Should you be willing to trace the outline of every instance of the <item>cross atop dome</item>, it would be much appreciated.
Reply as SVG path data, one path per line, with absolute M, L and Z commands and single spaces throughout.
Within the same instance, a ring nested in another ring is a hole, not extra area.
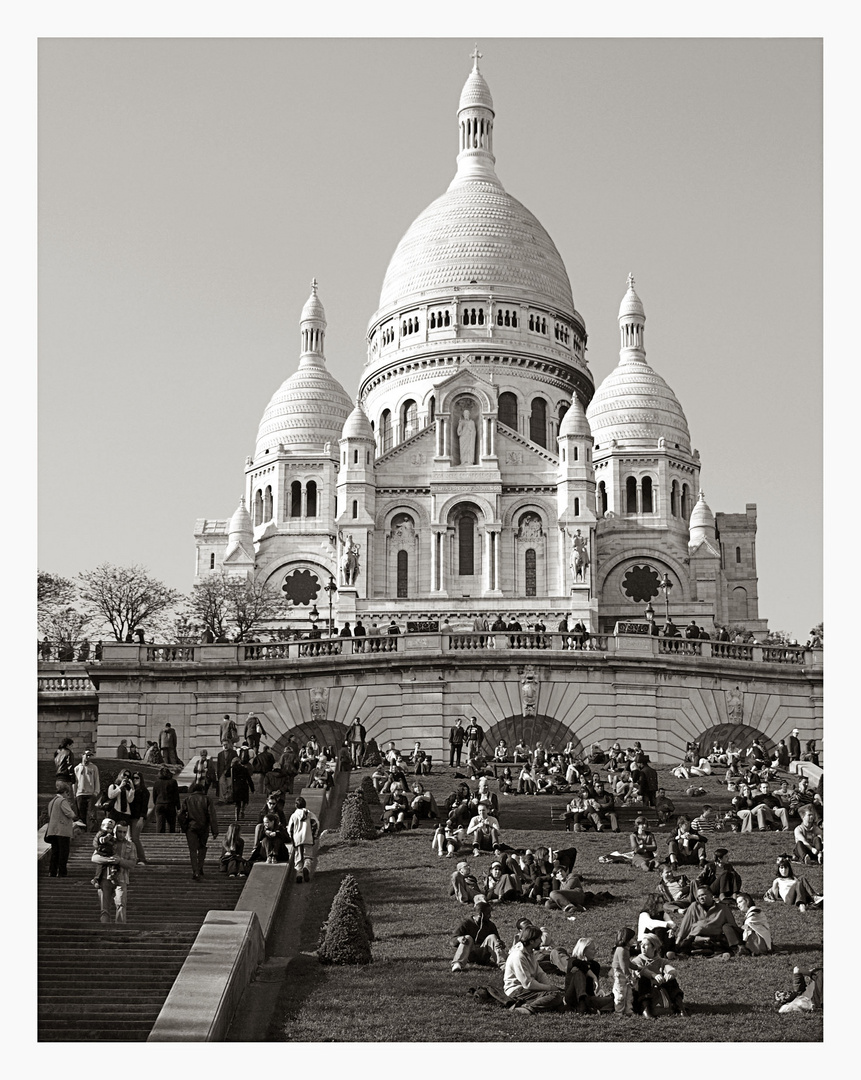
M 318 282 L 315 276 L 311 282 L 312 295 L 316 297 L 317 294 Z
M 634 277 L 632 272 L 629 272 L 627 279 L 627 285 L 629 289 L 633 290 L 635 281 Z
M 483 58 L 483 54 L 479 52 L 478 47 L 476 42 L 472 53 L 470 54 L 470 58 L 472 58 L 474 62 L 473 71 L 479 71 L 478 63 L 479 59 Z

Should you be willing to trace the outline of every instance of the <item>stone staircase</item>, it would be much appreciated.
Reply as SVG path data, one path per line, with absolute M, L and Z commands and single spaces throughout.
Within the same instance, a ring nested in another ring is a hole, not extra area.
M 233 814 L 233 806 L 218 804 L 220 839 L 210 840 L 204 878 L 193 881 L 184 834 L 157 834 L 149 823 L 141 838 L 150 864 L 132 870 L 126 925 L 99 923 L 99 898 L 91 882 L 95 866 L 91 863 L 92 833 L 74 840 L 67 878 L 49 878 L 46 860 L 38 867 L 38 1037 L 40 1041 L 145 1041 L 209 909 L 234 910 L 245 879 L 228 879 L 218 868 L 222 839 Z M 256 792 L 248 809 L 242 832 L 249 852 L 257 816 L 265 800 Z

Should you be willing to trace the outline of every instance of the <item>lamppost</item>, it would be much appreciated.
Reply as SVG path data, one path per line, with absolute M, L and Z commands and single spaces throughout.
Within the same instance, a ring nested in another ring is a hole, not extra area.
M 649 602 L 645 610 L 645 618 L 646 618 L 649 630 L 649 634 L 651 637 L 655 613 L 651 602 Z
M 313 624 L 317 622 L 319 618 L 319 613 L 315 603 L 313 604 L 309 612 L 309 619 Z
M 323 586 L 328 595 L 329 617 L 329 637 L 331 637 L 333 633 L 333 620 L 332 616 L 333 596 L 338 590 L 334 577 L 330 576 L 329 582 Z
M 669 605 L 669 593 L 673 586 L 673 582 L 669 578 L 669 576 L 665 573 L 658 585 L 658 588 L 664 593 L 666 606 L 666 612 L 667 622 L 670 618 Z

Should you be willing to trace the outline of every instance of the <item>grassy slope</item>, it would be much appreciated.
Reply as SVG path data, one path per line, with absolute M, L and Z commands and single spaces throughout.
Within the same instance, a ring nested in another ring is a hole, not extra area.
M 778 1016 L 773 1003 L 774 990 L 790 988 L 792 966 L 822 963 L 822 915 L 775 904 L 764 905 L 772 925 L 777 953 L 765 958 L 694 959 L 678 960 L 679 979 L 694 1015 L 687 1020 L 666 1015 L 651 1023 L 637 1017 L 514 1016 L 498 1006 L 480 1005 L 464 992 L 468 986 L 501 985 L 501 973 L 473 966 L 457 977 L 449 972 L 451 932 L 469 910 L 448 896 L 448 879 L 456 860 L 439 859 L 430 851 L 431 829 L 426 822 L 420 830 L 349 846 L 328 837 L 319 861 L 301 944 L 302 954 L 293 961 L 270 1038 L 303 1041 L 821 1041 L 822 1013 L 795 1018 Z M 500 813 L 503 839 L 516 848 L 544 843 L 578 847 L 578 866 L 589 886 L 611 891 L 619 901 L 581 914 L 573 925 L 560 914 L 525 904 L 504 904 L 494 917 L 509 945 L 517 918 L 528 914 L 569 947 L 581 935 L 595 938 L 602 966 L 608 966 L 615 932 L 624 925 L 636 927 L 641 898 L 657 877 L 625 866 L 598 864 L 599 854 L 627 844 L 627 834 L 569 834 L 549 823 L 549 805 L 564 802 L 563 797 L 502 798 Z M 336 968 L 320 965 L 314 956 L 319 930 L 343 876 L 348 870 L 358 878 L 375 926 L 374 963 L 366 968 Z M 710 847 L 726 846 L 743 879 L 744 888 L 759 898 L 772 881 L 775 856 L 789 847 L 790 833 L 741 834 L 719 834 Z M 685 799 L 682 783 L 660 770 L 669 794 L 680 811 L 704 801 Z M 426 779 L 438 798 L 453 789 L 450 769 Z M 707 777 L 708 801 L 723 807 L 730 799 L 721 783 Z M 822 892 L 822 870 L 817 867 L 804 870 L 817 892 Z M 479 875 L 488 868 L 489 856 L 470 860 Z

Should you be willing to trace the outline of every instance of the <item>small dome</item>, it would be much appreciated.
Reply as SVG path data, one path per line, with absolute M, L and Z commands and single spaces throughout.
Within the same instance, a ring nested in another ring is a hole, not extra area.
M 355 407 L 345 422 L 341 436 L 342 439 L 361 439 L 373 442 L 375 438 L 373 429 L 367 416 L 361 404 L 357 403 Z
M 493 111 L 494 107 L 492 97 L 487 83 L 478 69 L 477 63 L 468 77 L 462 91 L 459 102 L 458 111 L 468 108 L 483 107 Z
M 691 514 L 689 525 L 692 533 L 696 529 L 704 529 L 711 530 L 713 535 L 715 524 L 715 519 L 713 513 L 705 500 L 704 493 L 700 490 L 698 500 Z
M 230 538 L 236 535 L 253 535 L 252 519 L 245 503 L 245 498 L 243 495 L 240 500 L 240 504 L 230 520 L 228 527 L 228 534 Z
M 255 457 L 256 462 L 265 451 L 283 443 L 288 450 L 302 449 L 320 451 L 326 442 L 338 443 L 344 423 L 352 408 L 352 401 L 338 381 L 332 376 L 322 362 L 318 365 L 303 365 L 281 385 L 271 399 L 265 410 L 258 430 Z
M 559 437 L 569 436 L 588 437 L 592 436 L 591 428 L 579 398 L 575 393 L 571 405 L 564 415 L 559 430 Z
M 604 450 L 613 438 L 624 446 L 655 446 L 659 438 L 663 437 L 669 449 L 678 444 L 679 449 L 691 453 L 690 436 L 686 419 L 680 404 L 667 383 L 643 360 L 622 362 L 606 377 L 597 390 L 586 412 L 597 448 Z
M 621 302 L 618 316 L 620 320 L 633 315 L 645 319 L 645 313 L 643 305 L 639 297 L 634 289 L 634 279 L 632 274 L 628 275 L 628 289 Z

